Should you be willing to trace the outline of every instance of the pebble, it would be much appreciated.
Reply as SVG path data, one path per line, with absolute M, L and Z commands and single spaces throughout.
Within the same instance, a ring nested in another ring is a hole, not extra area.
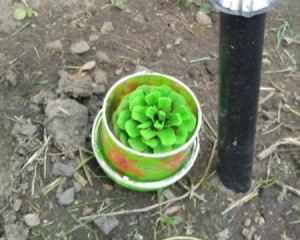
M 97 53 L 96 51 L 96 56 L 98 59 L 100 63 L 110 63 L 111 61 L 111 60 L 108 55 L 104 52 L 102 51 L 98 51 Z
M 89 42 L 95 42 L 99 40 L 99 36 L 97 35 L 91 35 L 89 38 Z
M 167 44 L 166 47 L 166 49 L 171 49 L 172 48 L 172 44 Z
M 261 216 L 257 216 L 254 218 L 254 222 L 258 224 L 260 226 L 264 225 L 265 223 L 265 219 Z
M 6 237 L 5 239 L 8 240 L 25 240 L 28 238 L 29 230 L 24 227 L 23 224 L 17 223 L 15 224 L 6 224 L 4 225 L 4 229 Z
M 25 222 L 28 227 L 35 227 L 39 225 L 40 223 L 40 219 L 38 214 L 32 213 L 34 214 L 26 214 L 23 219 L 24 219 Z
M 17 77 L 16 73 L 11 70 L 8 70 L 6 73 L 6 79 L 5 77 L 6 81 L 8 81 L 12 86 L 16 86 L 17 84 Z
M 103 216 L 98 218 L 97 218 L 93 221 L 94 223 L 103 233 L 107 235 L 115 228 L 119 225 L 119 223 L 118 219 L 114 216 Z
M 108 77 L 107 73 L 103 70 L 102 69 L 98 69 L 96 70 L 95 70 L 93 75 L 94 77 L 94 81 L 98 84 L 105 84 L 105 86 L 108 82 Z
M 46 46 L 44 46 L 48 49 L 53 50 L 62 50 L 62 46 L 63 48 L 61 40 L 57 40 L 55 41 L 46 43 Z
M 174 193 L 169 189 L 167 189 L 163 191 L 163 193 L 164 197 L 168 200 L 174 199 L 176 197 Z
M 92 208 L 84 208 L 82 212 L 82 216 L 87 216 L 91 214 L 92 212 L 93 214 L 94 209 Z
M 111 22 L 106 22 L 102 25 L 101 30 L 101 32 L 105 34 L 113 31 L 114 29 L 113 23 Z
M 174 41 L 174 45 L 176 45 L 176 46 L 180 45 L 183 39 L 182 38 L 178 38 Z
M 134 71 L 134 73 L 143 72 L 153 72 L 148 68 L 146 67 L 141 65 L 137 65 Z
M 74 188 L 76 193 L 81 191 L 82 189 L 82 187 L 79 182 L 75 181 L 74 180 L 73 186 L 74 184 Z
M 113 185 L 105 183 L 102 183 L 103 190 L 104 189 L 107 191 L 112 191 L 113 189 Z
M 209 74 L 213 76 L 214 75 L 219 73 L 219 60 L 217 59 L 211 59 L 213 60 L 206 61 L 205 64 L 206 69 Z
M 145 24 L 146 19 L 145 18 L 143 14 L 139 13 L 137 14 L 133 17 L 133 21 L 137 23 L 142 25 Z
M 242 231 L 242 234 L 245 238 L 247 240 L 252 240 L 254 234 L 256 230 L 257 229 L 253 226 L 252 225 L 250 229 L 246 228 L 245 227 Z
M 72 176 L 75 170 L 75 168 L 70 164 L 66 164 L 58 162 L 56 162 L 53 164 L 52 173 L 53 175 L 58 176 L 63 176 L 68 177 Z
M 226 228 L 225 229 L 218 233 L 217 234 L 217 239 L 220 240 L 226 240 L 230 239 L 230 235 L 229 230 L 230 229 Z
M 71 45 L 70 49 L 72 53 L 76 54 L 80 54 L 88 52 L 90 49 L 90 48 L 89 44 L 85 41 L 81 41 L 77 42 Z
M 115 73 L 116 76 L 118 76 L 122 74 L 123 73 L 123 69 L 121 66 L 121 68 L 116 70 Z
M 200 7 L 203 3 L 202 4 L 202 0 L 193 0 L 193 2 L 195 5 Z
M 196 14 L 196 20 L 199 24 L 204 25 L 208 25 L 212 24 L 212 21 L 210 17 L 201 11 L 198 11 Z
M 245 228 L 246 227 L 249 227 L 251 224 L 251 219 L 249 218 L 247 218 L 244 223 Z
M 162 54 L 162 49 L 158 49 L 157 53 L 156 54 L 157 57 L 159 58 Z
M 72 187 L 68 189 L 63 192 L 56 195 L 57 198 L 60 205 L 68 205 L 72 203 L 74 201 L 75 189 L 76 188 Z
M 20 199 L 15 199 L 13 206 L 13 210 L 16 212 L 18 212 L 20 209 L 22 204 L 22 200 Z

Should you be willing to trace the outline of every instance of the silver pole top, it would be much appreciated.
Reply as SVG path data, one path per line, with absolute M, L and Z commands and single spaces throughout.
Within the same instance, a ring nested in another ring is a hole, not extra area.
M 210 1 L 215 8 L 222 12 L 224 12 L 229 14 L 242 16 L 247 17 L 251 17 L 259 14 L 264 13 L 271 9 L 277 1 L 278 0 L 210 0 Z

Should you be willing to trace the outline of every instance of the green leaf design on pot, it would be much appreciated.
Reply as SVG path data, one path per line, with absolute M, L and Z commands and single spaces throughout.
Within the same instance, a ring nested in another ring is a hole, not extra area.
M 121 143 L 137 151 L 145 153 L 153 153 L 155 154 L 169 152 L 185 144 L 192 135 L 195 129 L 197 120 L 184 98 L 170 87 L 165 85 L 159 86 L 142 85 L 128 95 L 124 96 L 113 115 L 114 134 L 119 139 Z

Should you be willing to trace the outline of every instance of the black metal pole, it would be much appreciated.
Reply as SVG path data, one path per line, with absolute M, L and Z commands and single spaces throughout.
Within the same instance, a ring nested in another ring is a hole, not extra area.
M 261 67 L 264 35 L 264 30 L 266 14 L 264 13 L 248 18 L 220 12 L 220 78 L 219 101 L 219 117 L 218 148 L 219 164 L 218 173 L 223 184 L 228 188 L 238 192 L 246 192 L 250 189 L 252 180 L 252 166 L 254 154 L 254 149 L 259 92 Z

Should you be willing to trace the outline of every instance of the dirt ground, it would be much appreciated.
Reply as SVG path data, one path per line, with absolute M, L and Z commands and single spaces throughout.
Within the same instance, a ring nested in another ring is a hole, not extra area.
M 215 9 L 198 22 L 195 17 L 200 7 L 195 4 L 185 8 L 179 0 L 154 0 L 150 1 L 126 0 L 123 11 L 106 0 L 65 0 L 47 1 L 35 0 L 27 1 L 27 5 L 39 13 L 37 17 L 20 21 L 14 20 L 13 13 L 16 8 L 25 6 L 22 1 L 0 0 L 0 7 L 0 228 L 0 240 L 51 239 L 104 239 L 124 240 L 172 239 L 263 240 L 300 240 L 300 77 L 299 72 L 300 50 L 300 2 L 296 0 L 283 0 L 267 15 L 260 101 L 253 175 L 253 189 L 245 194 L 235 194 L 224 188 L 218 180 L 215 170 L 217 163 L 215 146 L 217 126 L 219 17 Z M 195 164 L 186 177 L 163 191 L 151 192 L 135 192 L 119 186 L 107 178 L 92 156 L 90 137 L 93 121 L 102 104 L 105 93 L 115 81 L 138 70 L 141 66 L 176 77 L 188 85 L 197 94 L 205 119 L 200 135 L 202 148 Z M 96 66 L 80 82 L 74 75 L 82 65 L 89 61 L 96 61 Z M 201 185 L 194 189 L 201 179 Z M 63 110 L 58 112 L 56 106 Z

